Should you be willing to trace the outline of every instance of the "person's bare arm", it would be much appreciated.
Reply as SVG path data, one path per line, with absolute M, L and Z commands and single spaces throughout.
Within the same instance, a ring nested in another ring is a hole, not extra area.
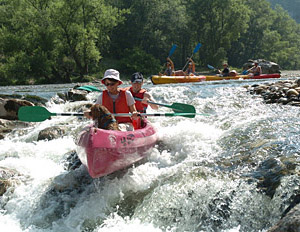
M 154 99 L 153 98 L 149 93 L 145 92 L 144 95 L 144 99 L 143 97 L 142 103 L 147 104 L 153 109 L 156 110 L 160 107 L 158 105 L 149 103 L 149 101 L 154 102 Z
M 132 115 L 133 116 L 131 116 L 133 120 L 137 120 L 138 118 L 138 113 L 136 109 L 135 104 L 134 104 L 130 106 L 129 105 L 129 109 Z

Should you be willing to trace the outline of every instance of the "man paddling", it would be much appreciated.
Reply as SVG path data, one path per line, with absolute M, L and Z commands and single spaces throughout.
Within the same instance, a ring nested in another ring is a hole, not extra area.
M 223 70 L 221 71 L 222 70 L 218 70 L 218 72 L 222 77 L 226 77 L 229 76 L 230 71 L 227 63 L 223 63 Z
M 259 67 L 259 62 L 257 61 L 255 61 L 254 64 L 255 65 L 246 71 L 249 72 L 249 75 L 256 76 L 258 76 L 262 74 L 262 70 L 260 65 Z
M 125 89 L 125 90 L 129 90 L 135 99 L 136 101 L 135 105 L 138 112 L 141 113 L 146 113 L 146 110 L 149 104 L 152 109 L 156 110 L 160 107 L 156 104 L 153 104 L 149 102 L 154 102 L 153 98 L 151 94 L 147 92 L 147 90 L 142 88 L 143 82 L 143 77 L 142 73 L 138 72 L 137 72 L 133 74 L 132 75 L 131 80 L 131 84 L 132 86 Z M 141 116 L 138 120 L 133 120 L 134 127 L 137 128 L 141 127 L 143 123 L 143 120 L 141 120 Z
M 143 77 L 142 73 L 138 72 L 137 72 L 133 74 L 132 73 L 131 82 L 131 87 L 126 88 L 126 90 L 129 90 L 135 99 L 143 99 L 140 101 L 136 101 L 135 105 L 138 112 L 142 113 L 146 113 L 146 110 L 149 104 L 152 109 L 156 110 L 158 109 L 158 105 L 149 103 L 149 101 L 155 102 L 154 101 L 152 95 L 149 93 L 148 93 L 146 89 L 142 88 L 143 84 Z

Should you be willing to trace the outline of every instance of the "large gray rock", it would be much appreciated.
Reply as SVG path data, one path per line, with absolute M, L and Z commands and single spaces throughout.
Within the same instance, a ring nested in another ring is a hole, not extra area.
M 41 140 L 50 140 L 55 139 L 61 137 L 66 133 L 64 128 L 63 128 L 59 126 L 52 126 L 54 127 L 50 127 L 43 129 L 45 130 L 40 131 L 38 135 L 38 141 Z
M 2 119 L 0 117 L 0 139 L 4 139 L 6 135 L 12 132 L 18 134 L 27 133 L 22 130 L 19 129 L 21 128 L 26 128 L 31 123 L 14 120 L 10 120 Z
M 18 111 L 21 106 L 33 106 L 34 104 L 26 100 L 14 99 L 6 99 L 0 98 L 0 118 L 4 119 L 13 120 L 18 120 Z
M 249 60 L 244 64 L 243 65 L 243 70 L 246 70 L 254 66 L 254 62 L 257 61 L 258 61 L 262 69 L 262 73 L 264 74 L 281 73 L 280 70 L 280 66 L 276 63 L 269 61 L 267 61 L 262 59 L 259 59 L 255 60 Z
M 273 83 L 267 83 L 260 85 L 254 85 L 249 88 L 250 87 L 247 87 L 250 93 L 253 94 L 258 94 L 262 96 L 266 104 L 276 103 L 285 105 L 300 106 L 300 79 L 296 79 L 298 80 L 283 80 Z
M 275 225 L 269 230 L 267 231 L 270 232 L 300 232 L 300 205 L 298 204 L 284 217 Z
M 84 90 L 80 90 L 76 89 L 72 88 L 74 89 L 70 89 L 67 93 L 67 99 L 71 101 L 85 101 L 87 100 L 86 95 L 87 97 L 88 92 Z
M 28 95 L 12 94 L 0 94 L 0 98 L 7 99 L 14 99 L 25 100 L 30 102 L 34 104 L 35 105 L 44 106 L 48 100 L 44 98 L 34 95 Z
M 16 170 L 3 167 L 0 167 L 0 196 L 1 196 L 9 189 L 7 188 L 13 187 L 20 183 L 21 183 L 20 175 Z

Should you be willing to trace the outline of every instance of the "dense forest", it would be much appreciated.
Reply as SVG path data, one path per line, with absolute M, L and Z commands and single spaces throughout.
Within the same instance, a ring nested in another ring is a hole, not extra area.
M 299 24 L 300 22 L 300 0 L 268 0 L 274 8 L 277 4 L 281 6 L 285 9 L 286 10 L 287 10 L 293 19 L 295 19 Z
M 115 0 L 0 0 L 0 85 L 22 84 L 35 83 L 66 83 L 74 81 L 85 81 L 92 77 L 100 77 L 106 68 L 114 68 L 119 70 L 123 77 L 137 71 L 141 71 L 146 75 L 156 74 L 163 69 L 163 65 L 173 44 L 178 46 L 172 57 L 175 64 L 176 69 L 181 69 L 192 54 L 194 48 L 199 42 L 203 45 L 193 57 L 197 70 L 204 70 L 208 63 L 218 68 L 225 60 L 232 67 L 238 68 L 249 59 L 264 59 L 276 62 L 284 69 L 300 69 L 300 24 L 290 17 L 287 11 L 278 5 L 271 8 L 271 3 L 265 0 Z M 287 3 L 298 2 L 294 0 Z

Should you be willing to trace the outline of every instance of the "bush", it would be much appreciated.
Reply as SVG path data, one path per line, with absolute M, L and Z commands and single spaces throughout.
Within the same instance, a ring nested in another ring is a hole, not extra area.
M 141 72 L 145 75 L 149 75 L 158 73 L 161 67 L 160 65 L 160 61 L 157 59 L 153 57 L 153 55 L 147 53 L 143 50 L 137 47 L 136 47 L 132 49 L 125 49 L 124 54 L 123 52 L 123 57 L 120 61 L 120 72 L 125 74 L 129 74 L 129 75 L 135 72 Z

